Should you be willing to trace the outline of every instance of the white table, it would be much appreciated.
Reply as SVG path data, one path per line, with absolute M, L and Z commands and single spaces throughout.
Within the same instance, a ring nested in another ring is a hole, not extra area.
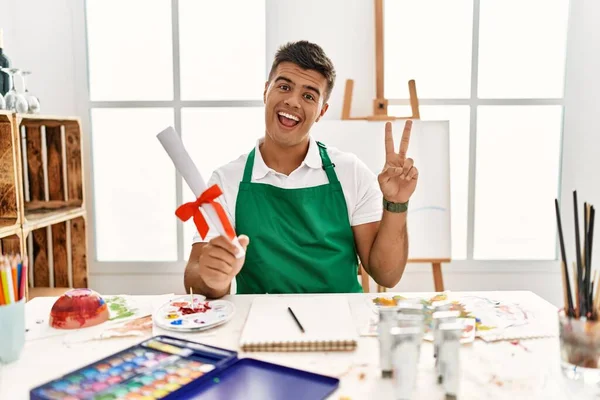
M 526 340 L 519 346 L 506 342 L 486 343 L 477 339 L 474 343 L 461 347 L 461 399 L 567 399 L 574 395 L 568 392 L 560 372 L 559 361 L 558 336 L 549 338 Z M 60 337 L 51 337 L 27 342 L 19 360 L 5 366 L 0 372 L 0 399 L 27 399 L 31 388 L 141 341 L 144 337 L 122 338 L 65 345 Z M 341 378 L 340 386 L 330 399 L 394 399 L 392 381 L 380 378 L 378 344 L 376 337 L 361 337 L 356 351 L 347 353 L 326 352 L 312 353 L 240 353 L 240 357 L 251 357 Z M 183 336 L 199 342 L 239 351 L 238 342 L 253 296 L 239 295 L 226 297 L 236 304 L 236 315 L 229 323 L 205 333 L 187 334 Z M 556 308 L 531 292 L 469 292 L 468 294 L 491 296 L 499 300 L 518 302 L 535 311 L 536 317 L 545 319 L 551 326 L 556 326 Z M 422 347 L 415 398 L 422 399 L 444 399 L 441 387 L 435 384 L 432 345 L 425 341 Z M 362 328 L 372 314 L 367 301 L 376 294 L 352 294 L 347 296 L 358 328 Z M 43 297 L 31 300 L 26 307 L 26 322 L 29 327 L 42 315 L 47 315 L 56 298 Z M 154 334 L 166 333 L 155 328 Z

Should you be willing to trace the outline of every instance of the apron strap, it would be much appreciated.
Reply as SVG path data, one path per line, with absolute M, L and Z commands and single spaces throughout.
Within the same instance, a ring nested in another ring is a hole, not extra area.
M 251 181 L 255 155 L 255 149 L 253 149 L 249 154 L 246 162 L 243 177 L 242 182 L 250 183 Z
M 325 171 L 328 177 L 329 183 L 337 183 L 338 179 L 334 169 L 335 168 L 335 164 L 331 162 L 326 149 L 326 145 L 322 143 L 317 141 L 322 162 L 322 167 Z
M 317 143 L 322 163 L 322 167 L 325 171 L 327 175 L 329 183 L 335 183 L 339 182 L 337 176 L 334 169 L 335 165 L 336 164 L 332 163 L 328 155 L 325 144 L 317 141 Z M 245 165 L 243 177 L 242 182 L 250 183 L 251 181 L 253 168 L 254 164 L 255 154 L 255 148 L 249 154 Z

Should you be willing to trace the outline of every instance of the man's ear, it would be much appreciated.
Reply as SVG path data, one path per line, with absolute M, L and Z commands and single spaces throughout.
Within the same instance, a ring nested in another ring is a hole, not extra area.
M 328 109 L 329 106 L 328 103 L 325 103 L 323 106 L 318 118 L 314 121 L 317 122 L 325 115 L 325 114 Z
M 266 95 L 269 85 L 269 81 L 266 81 L 264 90 L 263 95 L 263 103 L 266 104 Z

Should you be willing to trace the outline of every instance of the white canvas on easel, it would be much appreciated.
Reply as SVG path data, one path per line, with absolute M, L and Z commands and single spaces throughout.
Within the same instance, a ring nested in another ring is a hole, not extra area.
M 429 121 L 413 120 L 413 123 L 407 157 L 413 158 L 419 171 L 419 178 L 416 190 L 410 200 L 408 215 L 409 245 L 409 260 L 415 262 L 422 260 L 451 259 L 451 224 L 449 126 L 449 121 Z M 323 120 L 314 124 L 311 130 L 311 135 L 329 147 L 335 147 L 343 151 L 353 153 L 367 165 L 376 176 L 381 172 L 385 162 L 384 129 L 386 121 L 365 121 Z M 397 152 L 406 120 L 392 121 L 395 147 Z

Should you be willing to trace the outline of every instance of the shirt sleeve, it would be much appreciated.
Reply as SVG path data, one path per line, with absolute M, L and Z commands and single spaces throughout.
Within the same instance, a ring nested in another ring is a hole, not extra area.
M 209 230 L 206 237 L 203 240 L 194 224 L 194 233 L 192 243 L 206 243 L 219 235 L 218 231 L 207 215 L 202 208 L 200 209 L 209 227 Z M 221 177 L 217 172 L 213 172 L 210 179 L 207 183 L 207 188 L 215 184 L 216 184 L 224 191 L 223 183 Z M 222 205 L 230 221 L 233 220 L 228 206 L 224 194 L 223 194 L 214 200 Z M 194 223 L 190 219 L 187 223 Z
M 368 168 L 364 162 L 356 158 L 355 170 L 357 195 L 357 200 L 356 205 L 352 213 L 351 224 L 353 226 L 380 221 L 382 217 L 383 209 L 382 201 L 383 197 L 378 183 L 377 176 Z

